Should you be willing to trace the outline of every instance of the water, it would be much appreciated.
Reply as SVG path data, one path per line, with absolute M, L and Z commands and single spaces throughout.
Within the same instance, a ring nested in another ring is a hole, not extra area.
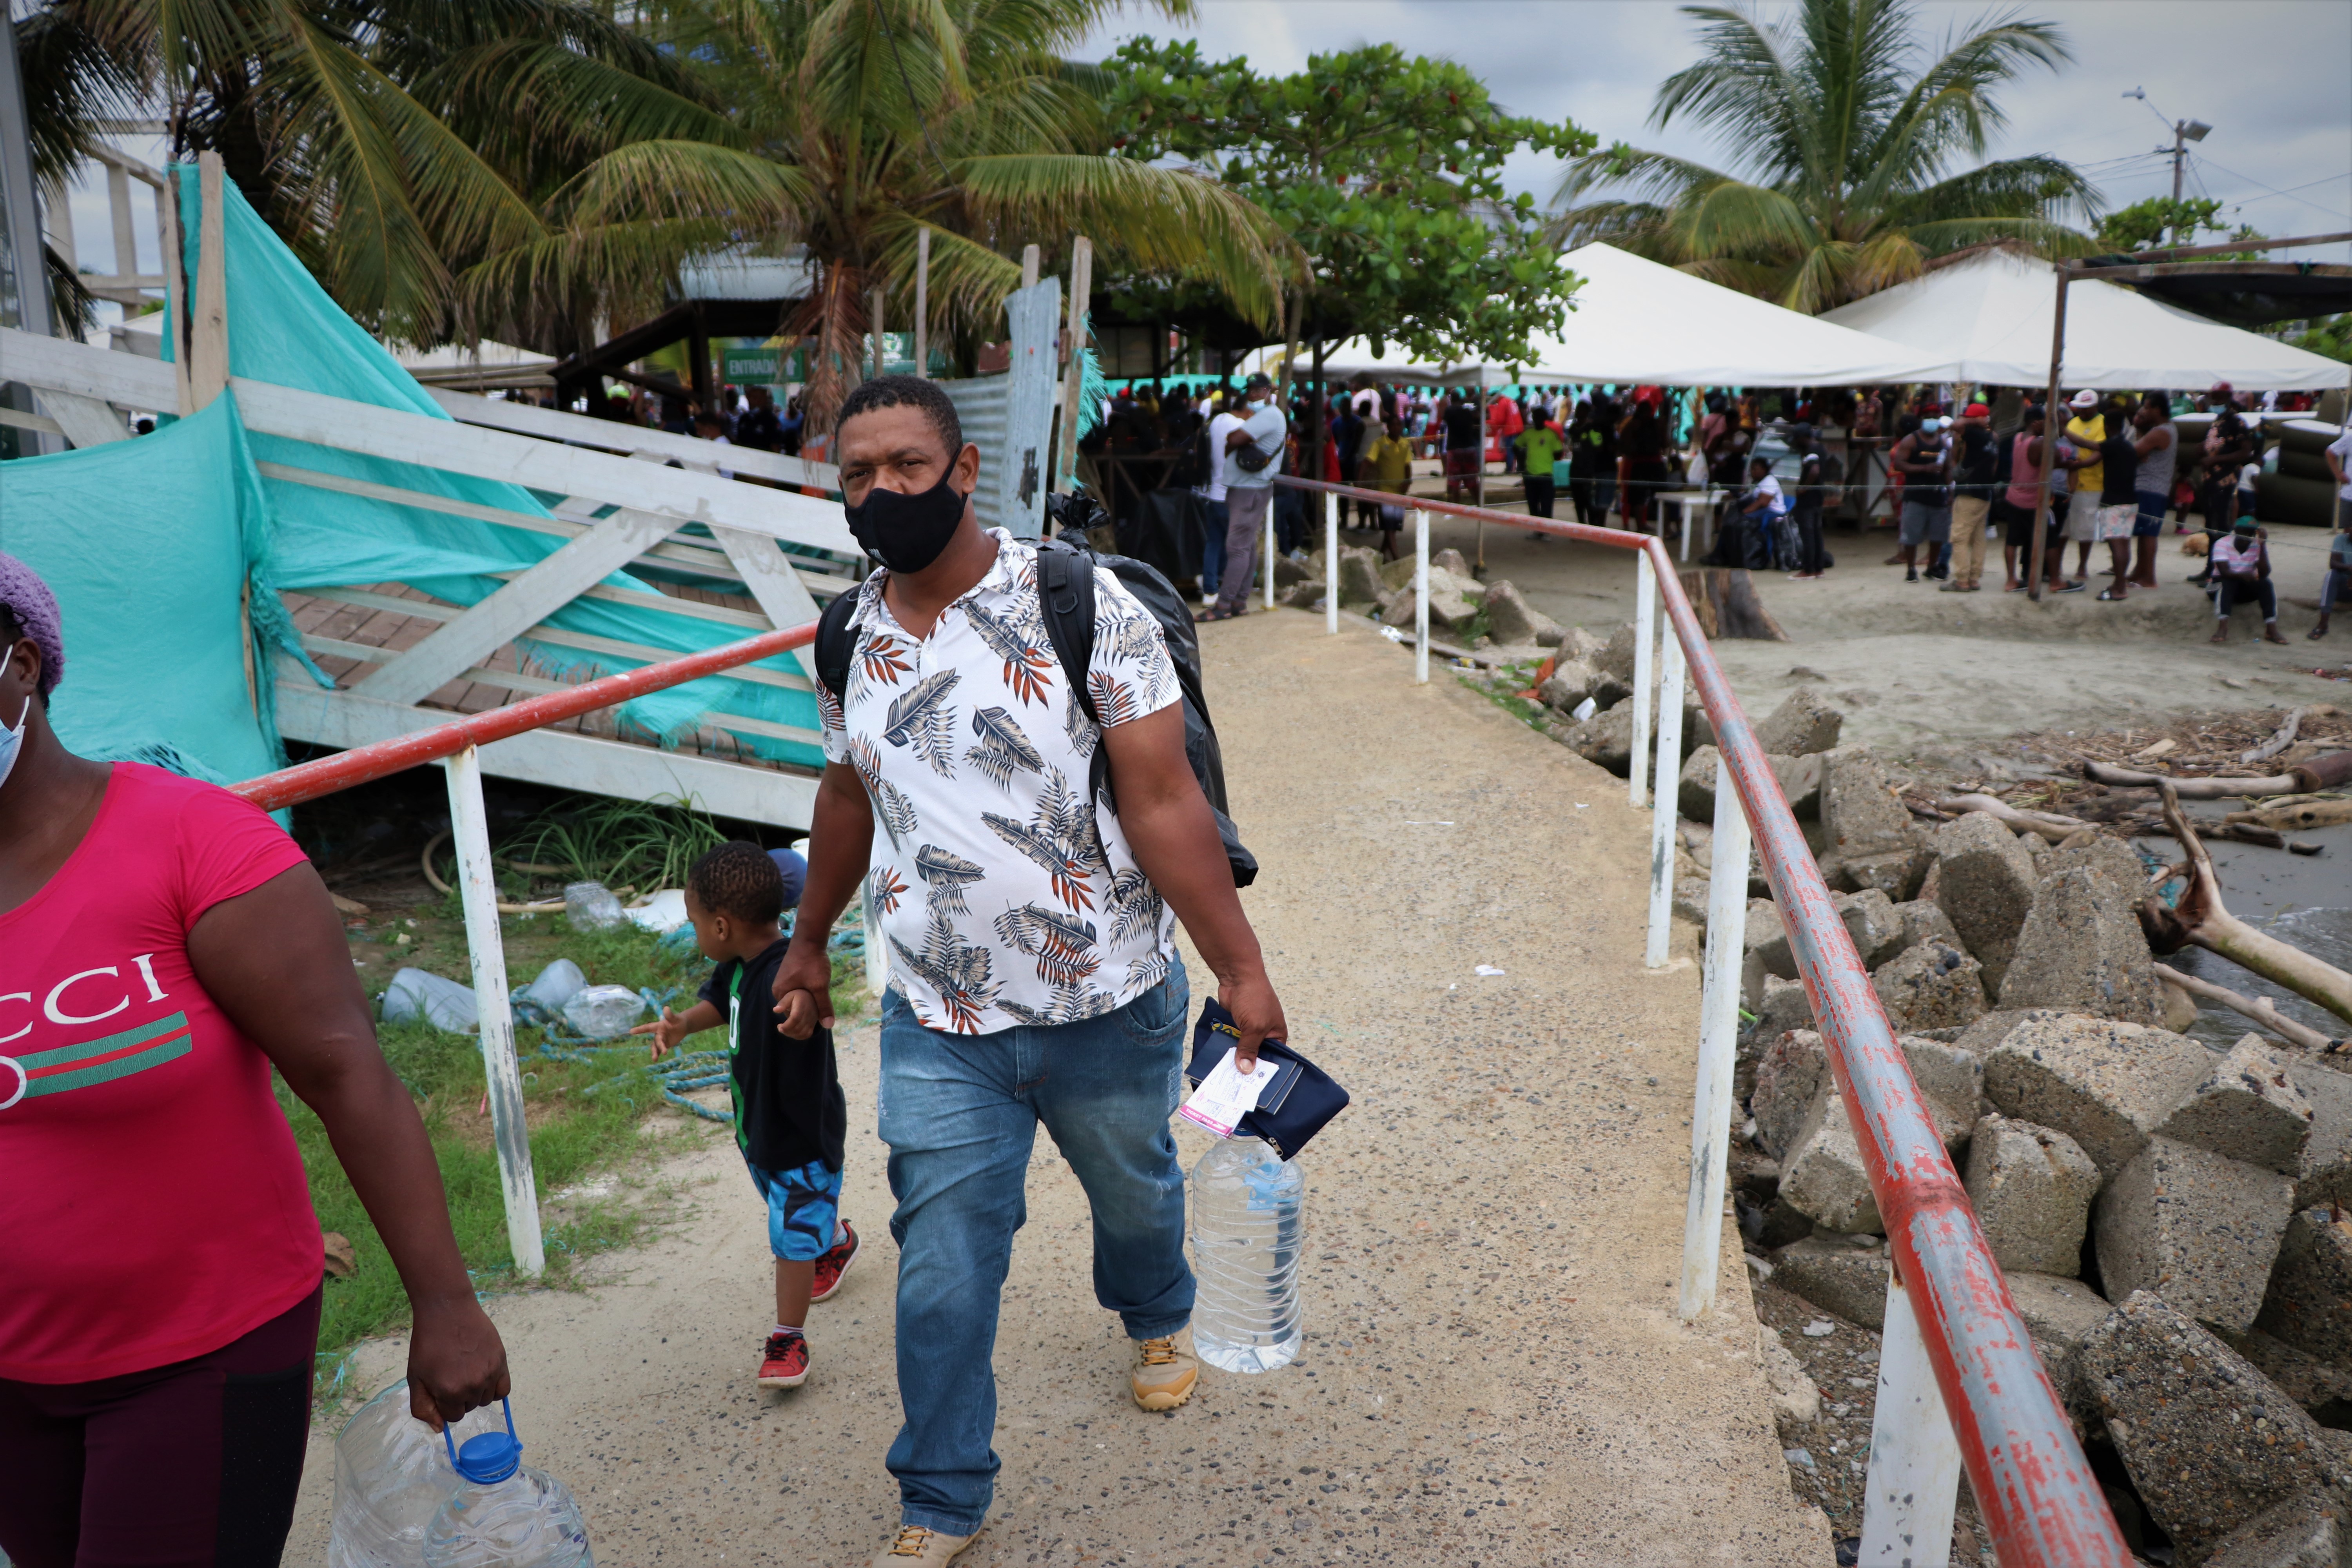
M 1192 1328 L 1195 1352 L 1201 1360 L 1224 1372 L 1249 1373 L 1274 1371 L 1296 1360 L 1302 1342 L 1297 1276 L 1303 1238 L 1303 1173 L 1262 1140 L 1238 1136 L 1216 1142 L 1191 1172 L 1192 1239 L 1198 1279 Z
M 2337 967 L 2352 970 L 2352 908 L 2347 908 L 2343 858 L 2352 857 L 2352 824 L 2290 833 L 2292 838 L 2322 844 L 2318 857 L 2292 856 L 2274 849 L 2215 839 L 2206 841 L 2229 908 L 2236 916 Z M 2352 1026 L 2315 1004 L 2212 952 L 2190 947 L 2159 962 L 2253 997 L 2270 997 L 2282 1014 L 2334 1038 L 2352 1032 Z M 2225 1049 L 2260 1025 L 2218 1004 L 2200 1002 L 2199 1021 L 2189 1032 L 2211 1048 Z M 2168 861 L 2179 858 L 2179 847 L 2168 838 L 2137 841 Z
M 378 1393 L 348 1421 L 335 1441 L 335 1489 L 327 1568 L 417 1568 L 422 1563 L 425 1532 L 436 1512 L 459 1483 L 439 1436 L 410 1414 L 408 1386 L 404 1379 Z M 460 1440 L 503 1430 L 503 1421 L 494 1408 L 471 1411 L 454 1429 Z
M 522 1466 L 497 1482 L 463 1481 L 435 1515 L 427 1530 L 422 1561 L 425 1568 L 593 1568 L 583 1517 L 574 1499 L 562 1482 L 538 1470 Z

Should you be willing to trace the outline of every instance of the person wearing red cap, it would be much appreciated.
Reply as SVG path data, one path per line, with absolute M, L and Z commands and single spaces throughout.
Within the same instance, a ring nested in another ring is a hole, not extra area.
M 1979 592 L 1986 549 L 1986 526 L 1995 491 L 1998 448 L 1989 430 L 1990 409 L 1983 403 L 1966 405 L 1956 424 L 1958 449 L 1955 493 L 1952 504 L 1950 576 L 1941 592 Z

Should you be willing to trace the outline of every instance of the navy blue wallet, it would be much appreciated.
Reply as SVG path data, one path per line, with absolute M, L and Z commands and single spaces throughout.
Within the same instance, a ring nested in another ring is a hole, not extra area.
M 1291 1159 L 1350 1101 L 1348 1091 L 1288 1044 L 1270 1038 L 1261 1043 L 1260 1056 L 1277 1064 L 1276 1075 L 1260 1091 L 1258 1105 L 1235 1125 L 1234 1134 L 1258 1137 L 1272 1144 L 1285 1160 Z M 1206 1001 L 1194 1031 L 1192 1052 L 1185 1075 L 1196 1088 L 1241 1037 L 1230 1013 L 1213 997 Z

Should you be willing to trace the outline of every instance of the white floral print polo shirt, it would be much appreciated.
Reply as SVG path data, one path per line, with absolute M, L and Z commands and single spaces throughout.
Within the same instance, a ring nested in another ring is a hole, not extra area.
M 1166 976 L 1172 955 L 1173 917 L 1136 864 L 1115 813 L 1087 799 L 1090 761 L 1100 734 L 1073 697 L 1043 621 L 1034 545 L 991 529 L 999 554 L 986 576 L 943 611 L 929 637 L 918 641 L 897 624 L 882 598 L 886 571 L 868 576 L 850 620 L 855 647 L 840 705 L 817 683 L 826 758 L 856 767 L 871 799 L 876 825 L 867 886 L 895 985 L 927 1027 L 971 1033 L 1090 1019 L 1121 1007 Z M 1089 694 L 1105 727 L 1135 721 L 1180 700 L 1180 688 L 1158 623 L 1109 572 L 1097 572 Z

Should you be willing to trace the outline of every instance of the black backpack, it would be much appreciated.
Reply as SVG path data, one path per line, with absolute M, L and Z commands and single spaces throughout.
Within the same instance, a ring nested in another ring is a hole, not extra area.
M 1219 744 L 1205 706 L 1196 633 L 1187 602 L 1157 569 L 1126 556 L 1095 553 L 1085 545 L 1084 518 L 1058 519 L 1065 536 L 1038 543 L 1039 588 L 1045 628 L 1073 693 L 1088 720 L 1100 722 L 1086 681 L 1093 649 L 1096 571 L 1109 571 L 1160 623 L 1181 693 L 1187 756 L 1213 813 L 1236 889 L 1252 885 L 1259 865 L 1242 842 L 1229 815 Z M 840 594 L 823 612 L 814 646 L 818 677 L 840 703 L 855 650 L 848 620 L 855 607 L 856 593 Z M 1090 757 L 1090 787 L 1094 800 L 1117 811 L 1108 778 L 1107 750 L 1098 743 Z

